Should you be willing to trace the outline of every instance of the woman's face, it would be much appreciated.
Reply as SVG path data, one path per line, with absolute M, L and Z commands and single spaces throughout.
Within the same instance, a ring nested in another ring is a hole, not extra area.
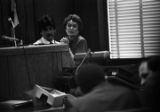
M 71 20 L 67 22 L 66 27 L 66 32 L 68 36 L 77 36 L 79 33 L 78 25 L 76 21 L 75 23 L 73 20 Z

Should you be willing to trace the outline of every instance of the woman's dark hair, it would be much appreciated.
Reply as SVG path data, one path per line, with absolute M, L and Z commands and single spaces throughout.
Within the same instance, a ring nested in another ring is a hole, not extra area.
M 38 28 L 40 32 L 43 30 L 47 30 L 45 29 L 49 26 L 53 28 L 54 29 L 56 29 L 54 19 L 52 18 L 48 15 L 43 15 L 45 16 L 41 16 L 43 17 L 39 19 L 41 20 L 38 21 Z
M 64 28 L 66 28 L 66 25 L 68 21 L 72 20 L 78 24 L 79 30 L 81 32 L 83 28 L 83 24 L 81 18 L 76 14 L 70 14 L 64 19 L 64 23 L 62 24 L 64 24 Z

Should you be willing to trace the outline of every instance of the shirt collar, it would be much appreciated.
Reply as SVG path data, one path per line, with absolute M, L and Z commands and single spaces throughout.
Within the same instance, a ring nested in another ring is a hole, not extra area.
M 42 36 L 41 41 L 42 43 L 46 44 L 50 44 L 50 42 L 43 37 Z

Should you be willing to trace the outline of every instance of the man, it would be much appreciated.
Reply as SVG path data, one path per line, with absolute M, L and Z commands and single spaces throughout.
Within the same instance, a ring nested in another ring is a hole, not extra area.
M 137 94 L 133 89 L 128 86 L 126 86 L 119 80 L 115 78 L 105 80 L 104 74 L 105 74 L 103 70 L 100 66 L 93 64 L 83 64 L 79 69 L 76 75 L 76 81 L 77 83 L 84 95 L 80 97 L 76 98 L 68 97 L 68 102 L 71 106 L 71 108 L 68 108 L 68 111 L 71 112 L 104 112 L 110 110 L 120 110 L 127 109 L 138 108 L 141 106 L 139 98 Z
M 47 15 L 44 15 L 38 22 L 40 34 L 41 34 L 41 38 L 32 44 L 37 45 L 52 44 L 59 44 L 59 42 L 54 39 L 56 30 L 55 23 L 53 19 Z
M 160 89 L 160 56 L 152 56 L 148 58 L 147 59 L 147 60 L 142 62 L 140 66 L 140 67 L 146 63 L 146 65 L 144 67 L 147 72 L 143 72 L 147 74 L 145 78 L 145 81 L 142 87 L 143 87 L 142 92 L 141 90 L 142 94 L 142 102 L 144 107 L 148 107 L 151 108 L 152 111 L 158 111 L 156 110 L 160 111 L 159 107 L 160 105 L 160 91 L 159 93 Z M 141 74 L 142 71 L 140 71 Z
M 149 60 L 146 59 L 142 61 L 139 66 L 139 71 L 140 83 L 141 85 L 145 85 L 146 80 L 150 77 L 151 73 L 151 71 L 148 67 L 148 62 L 147 61 Z

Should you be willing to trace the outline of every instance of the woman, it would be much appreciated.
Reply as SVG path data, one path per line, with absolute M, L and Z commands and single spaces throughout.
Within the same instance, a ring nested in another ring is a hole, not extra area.
M 82 29 L 82 23 L 81 19 L 78 15 L 74 14 L 71 14 L 67 16 L 64 20 L 64 25 L 66 34 L 67 35 L 60 40 L 60 41 L 65 43 L 68 44 L 69 44 L 70 49 L 73 54 L 73 55 L 77 53 L 83 52 L 87 52 L 87 42 L 85 38 L 80 35 L 80 33 Z

